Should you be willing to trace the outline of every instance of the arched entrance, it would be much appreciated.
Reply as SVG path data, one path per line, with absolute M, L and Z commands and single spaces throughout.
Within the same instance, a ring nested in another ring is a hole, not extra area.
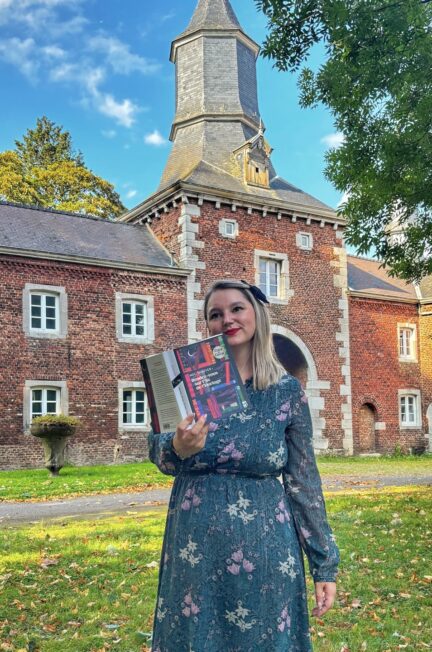
M 308 365 L 304 355 L 297 345 L 287 338 L 278 334 L 274 334 L 273 339 L 277 355 L 280 361 L 288 372 L 299 380 L 303 387 L 306 387 L 308 379 Z
M 295 333 L 281 326 L 273 325 L 272 329 L 274 342 L 277 355 L 283 365 L 289 373 L 298 378 L 305 390 L 308 397 L 313 427 L 314 441 L 314 446 L 317 451 L 324 451 L 328 449 L 328 439 L 322 435 L 325 427 L 325 397 L 322 392 L 330 389 L 330 382 L 319 379 L 314 358 L 306 345 Z
M 428 423 L 428 441 L 429 439 L 428 447 L 428 451 L 432 453 L 432 403 L 431 403 L 428 408 L 426 414 L 427 421 Z
M 359 453 L 372 453 L 376 451 L 376 433 L 375 426 L 377 419 L 377 415 L 375 407 L 370 403 L 365 403 L 360 407 L 359 414 Z

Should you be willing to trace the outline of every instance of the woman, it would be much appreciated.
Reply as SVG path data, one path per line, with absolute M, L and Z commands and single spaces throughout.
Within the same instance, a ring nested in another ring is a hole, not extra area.
M 338 551 L 328 523 L 312 446 L 312 429 L 307 401 L 298 381 L 284 371 L 274 354 L 266 297 L 259 289 L 244 282 L 223 280 L 214 284 L 205 298 L 204 313 L 210 335 L 224 333 L 227 337 L 242 379 L 245 383 L 252 406 L 248 411 L 228 417 L 217 424 L 206 424 L 204 416 L 192 427 L 192 415 L 180 423 L 175 433 L 150 436 L 150 458 L 163 472 L 176 476 L 169 507 L 160 572 L 158 599 L 154 625 L 153 652 L 311 652 L 302 548 L 306 553 L 315 585 L 316 606 L 312 615 L 321 616 L 332 606 L 335 598 Z

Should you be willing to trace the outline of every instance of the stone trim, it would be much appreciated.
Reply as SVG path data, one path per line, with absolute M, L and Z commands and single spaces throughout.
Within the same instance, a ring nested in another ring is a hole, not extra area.
M 229 239 L 236 239 L 239 234 L 239 227 L 238 222 L 234 219 L 230 219 L 224 218 L 219 221 L 219 232 L 222 237 Z M 226 229 L 227 224 L 234 224 L 234 234 L 227 234 Z
M 297 232 L 296 235 L 296 244 L 298 248 L 304 251 L 312 251 L 313 249 L 313 237 L 312 233 L 306 232 Z M 302 236 L 306 236 L 309 240 L 309 246 L 304 246 L 302 243 Z
M 154 310 L 154 298 L 150 295 L 143 295 L 127 293 L 115 292 L 115 299 L 116 323 L 116 337 L 119 342 L 134 344 L 149 344 L 153 342 L 155 338 L 155 328 L 154 323 L 155 319 Z M 122 302 L 127 301 L 146 304 L 146 336 L 131 336 L 123 335 L 122 330 Z
M 343 444 L 343 449 L 352 455 L 354 451 L 352 411 L 352 398 L 350 354 L 349 319 L 348 286 L 347 255 L 344 246 L 333 248 L 333 252 L 336 258 L 331 264 L 336 268 L 333 278 L 334 287 L 340 289 L 339 309 L 340 313 L 339 324 L 339 329 L 336 333 L 336 341 L 339 346 L 339 361 L 341 370 L 341 374 L 344 380 L 340 386 L 341 406 L 341 425 L 344 433 Z M 343 232 L 336 232 L 336 236 L 343 237 Z
M 281 268 L 280 273 L 280 297 L 267 297 L 270 304 L 287 305 L 291 297 L 294 296 L 294 291 L 290 289 L 289 268 L 289 263 L 287 254 L 254 249 L 254 256 L 255 278 L 255 283 L 259 288 L 260 282 L 260 273 L 259 264 L 261 259 L 265 259 L 274 260 L 279 263 Z
M 36 388 L 46 389 L 50 388 L 60 390 L 60 413 L 68 416 L 69 402 L 67 381 L 49 380 L 26 380 L 23 389 L 23 426 L 25 434 L 30 434 L 31 416 L 31 391 Z
M 68 330 L 68 301 L 66 291 L 64 287 L 39 284 L 26 283 L 23 292 L 23 331 L 27 337 L 46 339 L 66 339 Z M 31 328 L 30 319 L 31 319 L 30 298 L 31 294 L 39 292 L 42 294 L 55 295 L 58 300 L 58 330 L 51 332 L 35 330 Z
M 194 342 L 203 339 L 204 335 L 197 328 L 199 313 L 203 308 L 204 301 L 197 298 L 201 291 L 201 285 L 197 282 L 196 275 L 197 270 L 206 270 L 206 264 L 199 260 L 199 255 L 194 250 L 199 250 L 205 248 L 205 243 L 199 239 L 199 225 L 192 221 L 193 216 L 196 218 L 201 216 L 201 209 L 199 205 L 183 203 L 178 222 L 180 229 L 180 234 L 178 240 L 180 248 L 179 262 L 184 268 L 192 270 L 187 279 L 187 287 L 188 333 L 188 342 Z
M 119 433 L 124 433 L 128 431 L 150 431 L 150 423 L 149 419 L 147 395 L 145 391 L 145 384 L 140 381 L 130 381 L 118 380 L 118 427 Z M 123 391 L 129 389 L 144 390 L 145 394 L 145 422 L 142 424 L 124 424 L 122 420 L 123 416 Z

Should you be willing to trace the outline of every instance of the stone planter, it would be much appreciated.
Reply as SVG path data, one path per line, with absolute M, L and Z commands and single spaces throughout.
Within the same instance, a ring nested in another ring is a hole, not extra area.
M 41 439 L 44 451 L 45 466 L 50 472 L 51 476 L 58 476 L 60 470 L 64 465 L 65 458 L 64 454 L 68 438 L 75 433 L 76 425 L 61 423 L 37 423 L 31 425 L 30 430 L 32 435 Z

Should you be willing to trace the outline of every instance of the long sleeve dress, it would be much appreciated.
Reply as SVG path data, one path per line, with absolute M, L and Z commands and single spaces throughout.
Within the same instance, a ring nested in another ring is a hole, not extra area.
M 337 547 L 327 520 L 321 485 L 313 451 L 311 418 L 305 395 L 296 379 L 286 374 L 281 381 L 265 390 L 254 390 L 250 380 L 246 384 L 252 407 L 246 412 L 230 416 L 217 424 L 211 424 L 205 449 L 182 462 L 172 448 L 173 433 L 159 435 L 149 434 L 150 458 L 162 472 L 176 476 L 169 504 L 160 570 L 158 594 L 154 623 L 152 652 L 311 652 L 302 547 L 306 555 L 314 581 L 335 581 L 339 559 Z

